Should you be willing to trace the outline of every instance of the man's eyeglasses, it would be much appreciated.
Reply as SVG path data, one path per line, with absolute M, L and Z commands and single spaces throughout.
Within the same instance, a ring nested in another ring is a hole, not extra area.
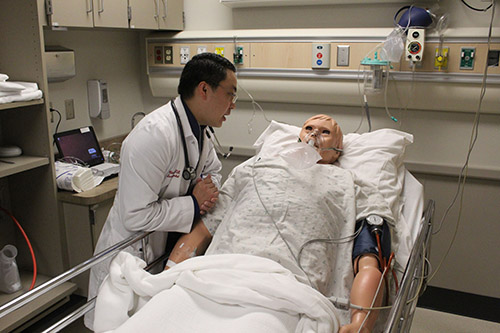
M 232 98 L 232 104 L 235 104 L 238 98 L 238 95 L 235 93 L 229 93 L 229 94 Z

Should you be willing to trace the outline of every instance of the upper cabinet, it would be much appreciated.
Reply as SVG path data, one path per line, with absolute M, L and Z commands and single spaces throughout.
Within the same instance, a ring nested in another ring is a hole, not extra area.
M 44 8 L 40 14 L 43 25 L 54 27 L 88 27 L 125 28 L 159 30 L 183 30 L 183 0 L 38 0 L 39 4 L 39 8 Z
M 124 28 L 128 28 L 128 5 L 127 0 L 93 0 L 93 12 L 94 26 L 97 27 Z M 57 0 L 63 2 L 68 0 Z
M 129 0 L 130 28 L 136 29 L 165 30 L 183 30 L 183 0 Z

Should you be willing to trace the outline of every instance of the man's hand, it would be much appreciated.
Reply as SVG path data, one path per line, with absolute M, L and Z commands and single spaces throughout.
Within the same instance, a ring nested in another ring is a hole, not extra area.
M 202 215 L 204 214 L 214 207 L 218 198 L 219 193 L 217 188 L 213 182 L 209 174 L 206 178 L 202 179 L 198 179 L 196 184 L 193 189 L 193 195 L 196 199 L 200 208 L 200 214 Z

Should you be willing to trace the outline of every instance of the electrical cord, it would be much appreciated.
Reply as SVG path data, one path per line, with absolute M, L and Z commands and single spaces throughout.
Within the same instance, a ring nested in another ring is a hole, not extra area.
M 477 11 L 484 11 L 484 12 L 491 8 L 493 5 L 493 1 L 495 0 L 492 0 L 492 3 L 488 6 L 485 8 L 476 8 L 468 4 L 465 0 L 461 0 L 462 3 L 467 7 L 472 10 Z
M 59 115 L 59 119 L 56 125 L 54 134 L 58 133 L 58 129 L 62 119 L 62 117 L 61 113 L 57 110 L 51 107 L 50 110 L 51 112 L 55 112 Z M 55 141 L 53 141 L 53 144 L 55 144 Z
M 268 119 L 263 109 L 259 103 L 255 101 L 254 97 L 240 84 L 242 83 L 238 83 L 238 86 L 248 95 L 251 100 L 251 102 L 253 110 L 252 116 L 248 123 L 247 122 L 248 129 L 248 133 L 252 135 L 253 129 L 252 124 L 255 117 L 257 111 L 256 108 L 258 108 L 262 113 L 265 120 L 269 123 L 272 121 Z
M 30 286 L 29 291 L 33 289 L 35 285 L 37 276 L 37 266 L 36 259 L 33 248 L 29 239 L 21 225 L 13 215 L 12 213 L 2 207 L 0 207 L 1 212 L 2 211 L 10 217 L 15 223 L 21 232 L 29 248 L 32 260 L 33 267 L 32 282 Z
M 449 212 L 456 202 L 456 200 L 460 194 L 459 208 L 457 221 L 452 239 L 445 254 L 429 279 L 430 282 L 441 268 L 443 263 L 449 254 L 457 236 L 461 220 L 463 204 L 464 191 L 468 173 L 468 168 L 471 154 L 478 137 L 480 116 L 482 104 L 486 91 L 486 82 L 488 69 L 488 65 L 486 62 L 483 76 L 478 107 L 476 111 L 471 134 L 470 141 L 465 163 L 461 170 L 458 181 L 457 191 L 452 202 L 448 207 L 440 222 L 438 229 L 434 234 L 440 232 L 442 225 Z M 495 3 L 492 1 L 492 10 L 488 36 L 488 46 L 487 55 L 491 48 L 491 42 L 492 28 L 495 11 Z

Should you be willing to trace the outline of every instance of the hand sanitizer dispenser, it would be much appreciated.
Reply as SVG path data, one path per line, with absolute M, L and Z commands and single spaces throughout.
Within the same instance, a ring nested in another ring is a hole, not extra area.
M 109 105 L 107 83 L 102 80 L 90 80 L 87 82 L 88 92 L 88 97 L 89 111 L 90 117 L 95 118 L 106 119 L 110 118 L 110 110 Z

